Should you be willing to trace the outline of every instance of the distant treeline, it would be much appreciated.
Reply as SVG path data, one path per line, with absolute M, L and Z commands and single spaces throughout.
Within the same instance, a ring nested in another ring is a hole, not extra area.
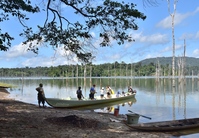
M 33 67 L 19 68 L 0 68 L 0 76 L 3 77 L 36 77 L 40 76 L 53 77 L 85 77 L 83 76 L 90 77 L 101 77 L 122 76 L 154 76 L 157 74 L 160 76 L 171 76 L 172 74 L 171 64 L 165 64 L 164 61 L 169 61 L 164 58 L 163 59 L 165 60 L 157 59 L 156 57 L 156 60 L 146 59 L 137 63 L 127 63 L 123 62 L 119 63 L 120 62 L 110 63 L 106 63 L 98 65 L 89 64 L 85 65 L 62 65 L 54 67 L 39 67 L 31 68 Z M 188 60 L 187 58 L 186 62 L 189 66 L 185 66 L 185 75 L 198 75 L 199 68 L 199 64 L 194 64 L 196 65 L 191 67 L 189 62 L 188 64 Z M 176 76 L 178 75 L 178 71 L 177 62 L 176 65 Z M 195 62 L 196 63 L 196 61 L 191 60 L 191 62 Z

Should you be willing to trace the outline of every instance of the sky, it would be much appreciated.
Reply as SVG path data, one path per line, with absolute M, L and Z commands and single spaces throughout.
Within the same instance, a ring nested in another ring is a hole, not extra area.
M 170 0 L 170 11 L 169 13 L 167 0 L 155 0 L 158 2 L 150 6 L 149 4 L 143 5 L 143 1 L 139 0 L 125 0 L 125 2 L 131 1 L 137 5 L 136 9 L 145 14 L 147 17 L 144 21 L 137 19 L 136 22 L 139 28 L 137 31 L 133 30 L 129 32 L 136 42 L 126 43 L 122 45 L 118 45 L 113 41 L 110 47 L 99 47 L 99 43 L 96 39 L 94 43 L 95 47 L 93 51 L 95 57 L 92 61 L 93 64 L 114 63 L 115 61 L 119 62 L 131 63 L 135 63 L 148 58 L 167 57 L 173 56 L 172 25 L 171 15 L 173 12 L 173 0 Z M 53 48 L 46 45 L 39 45 L 39 54 L 35 54 L 31 51 L 27 51 L 27 46 L 21 45 L 24 39 L 18 35 L 21 31 L 21 26 L 16 18 L 12 18 L 12 19 L 6 22 L 0 22 L 0 27 L 2 31 L 10 32 L 9 33 L 16 38 L 12 43 L 11 48 L 5 52 L 0 50 L 0 68 L 12 68 L 35 67 L 41 66 L 42 67 L 46 67 L 63 65 L 76 64 L 82 64 L 77 61 L 79 60 L 73 59 L 73 60 L 66 56 L 66 53 L 60 48 L 56 49 L 56 52 Z M 186 56 L 191 57 L 199 58 L 199 24 L 198 26 L 199 18 L 199 0 L 178 0 L 176 7 L 175 20 L 174 19 L 175 26 L 174 30 L 175 40 L 175 57 L 182 56 L 184 52 L 184 46 L 186 43 Z M 38 24 L 43 24 L 45 20 L 45 13 L 39 14 L 33 14 L 27 15 L 32 19 L 26 23 L 34 27 Z M 71 10 L 67 9 L 62 10 L 71 14 Z M 71 15 L 68 17 L 72 20 L 77 20 Z M 94 36 L 96 32 L 93 32 L 93 36 Z M 81 18 L 77 19 L 81 20 Z

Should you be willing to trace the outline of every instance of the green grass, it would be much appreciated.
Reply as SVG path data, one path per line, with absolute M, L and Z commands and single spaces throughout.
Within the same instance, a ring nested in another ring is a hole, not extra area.
M 0 89 L 1 87 L 6 88 L 12 88 L 16 86 L 9 84 L 0 82 Z

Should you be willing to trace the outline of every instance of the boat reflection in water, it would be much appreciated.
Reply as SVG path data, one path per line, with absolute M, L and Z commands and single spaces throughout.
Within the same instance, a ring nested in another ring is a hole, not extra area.
M 172 135 L 177 137 L 184 136 L 190 135 L 187 137 L 194 137 L 195 134 L 197 135 L 195 137 L 197 137 L 198 132 L 199 134 L 199 127 L 196 128 L 188 129 L 179 131 L 171 132 Z

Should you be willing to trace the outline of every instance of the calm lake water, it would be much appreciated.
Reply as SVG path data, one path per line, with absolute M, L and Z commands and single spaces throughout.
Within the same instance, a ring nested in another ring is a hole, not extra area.
M 76 91 L 79 85 L 81 86 L 85 97 L 88 97 L 91 84 L 96 84 L 97 95 L 100 95 L 100 88 L 109 85 L 115 92 L 120 91 L 127 91 L 128 86 L 132 86 L 137 92 L 137 93 L 133 102 L 121 105 L 119 113 L 124 114 L 130 113 L 127 111 L 130 110 L 136 113 L 147 116 L 152 118 L 151 120 L 141 117 L 139 119 L 139 123 L 172 120 L 190 118 L 199 118 L 199 82 L 198 78 L 186 78 L 186 84 L 178 83 L 178 79 L 176 79 L 175 87 L 173 87 L 171 78 L 162 78 L 157 82 L 155 78 L 97 78 L 87 78 L 86 80 L 83 78 L 47 78 L 43 77 L 41 78 L 0 78 L 0 81 L 14 85 L 18 86 L 13 89 L 9 89 L 10 93 L 10 97 L 14 98 L 21 101 L 34 104 L 37 104 L 37 93 L 35 89 L 40 84 L 38 83 L 43 83 L 46 97 L 55 98 L 59 98 L 76 97 Z M 187 137 L 199 137 L 199 130 L 196 130 L 195 134 L 192 134 L 184 136 L 179 136 L 184 138 Z M 100 111 L 104 110 L 108 111 L 107 108 L 95 110 Z M 116 105 L 112 107 L 118 107 Z

